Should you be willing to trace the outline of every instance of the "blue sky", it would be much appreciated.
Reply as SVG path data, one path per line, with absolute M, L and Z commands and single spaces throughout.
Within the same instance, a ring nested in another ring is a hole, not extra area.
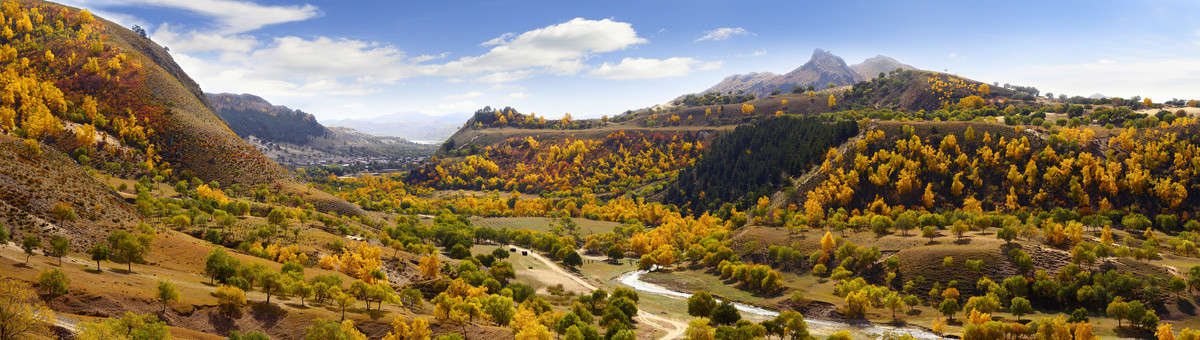
M 1157 101 L 1172 98 L 1200 98 L 1200 25 L 1200 3 L 1193 1 L 886 1 L 355 1 L 319 0 L 303 2 L 236 0 L 64 0 L 66 4 L 87 8 L 120 24 L 144 26 L 154 40 L 170 48 L 175 59 L 208 92 L 254 93 L 276 103 L 310 112 L 322 120 L 360 118 L 400 112 L 419 112 L 435 115 L 473 111 L 486 105 L 508 106 L 550 117 L 597 117 L 664 103 L 680 94 L 701 91 L 731 74 L 761 71 L 784 73 L 804 63 L 815 48 L 827 49 L 852 64 L 882 53 L 919 68 L 951 72 L 981 81 L 1033 85 L 1044 91 L 1073 95 L 1148 96 Z

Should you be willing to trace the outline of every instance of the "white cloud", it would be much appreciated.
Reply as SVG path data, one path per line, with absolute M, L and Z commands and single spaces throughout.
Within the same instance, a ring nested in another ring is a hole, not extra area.
M 520 71 L 500 72 L 493 73 L 477 78 L 477 81 L 485 83 L 502 83 L 515 81 L 525 79 L 534 76 L 533 70 L 518 70 Z
M 268 25 L 305 20 L 321 16 L 322 14 L 317 7 L 308 4 L 287 6 L 262 5 L 249 1 L 225 0 L 61 0 L 57 2 L 89 9 L 107 19 L 126 19 L 116 21 L 128 27 L 131 16 L 100 11 L 101 8 L 116 7 L 133 7 L 146 5 L 184 10 L 215 19 L 213 33 L 227 34 L 248 32 Z
M 363 41 L 320 37 L 311 40 L 297 37 L 275 38 L 274 43 L 251 52 L 229 52 L 217 60 L 193 57 L 185 53 L 175 53 L 174 57 L 181 67 L 208 91 L 250 93 L 266 96 L 285 97 L 310 97 L 319 95 L 340 96 L 364 96 L 381 92 L 375 85 L 393 83 L 408 76 L 404 53 L 392 47 Z
M 753 34 L 740 27 L 730 28 L 726 27 L 704 32 L 705 35 L 695 40 L 694 42 L 707 41 L 716 41 L 725 40 L 735 35 L 750 35 Z
M 290 36 L 274 39 L 274 45 L 252 52 L 246 64 L 264 75 L 281 78 L 318 78 L 323 79 L 334 78 L 357 77 L 359 81 L 370 83 L 391 83 L 408 76 L 404 62 L 406 56 L 396 48 L 378 43 L 355 40 L 320 37 L 311 40 Z
M 491 88 L 489 89 L 496 90 L 508 89 L 516 91 L 522 91 L 526 89 L 521 86 L 511 84 L 501 83 L 495 83 L 489 87 Z
M 423 73 L 428 75 L 455 76 L 489 73 L 478 80 L 486 82 L 501 82 L 524 78 L 537 73 L 551 73 L 561 75 L 575 74 L 586 68 L 582 61 L 591 55 L 621 50 L 648 41 L 639 37 L 631 24 L 608 19 L 594 20 L 576 18 L 566 22 L 533 30 L 519 34 L 506 34 L 486 42 L 485 46 L 496 46 L 481 56 L 466 57 L 440 65 L 433 65 L 423 68 Z
M 515 36 L 515 33 L 509 32 L 510 33 L 505 33 L 498 37 L 482 43 L 481 42 L 480 46 L 491 46 L 502 45 L 506 43 L 510 39 Z
M 215 18 L 219 27 L 215 28 L 217 33 L 227 34 L 251 31 L 268 25 L 305 20 L 323 15 L 318 8 L 309 4 L 288 6 L 278 6 L 260 5 L 252 2 L 228 0 L 124 0 L 115 2 L 121 2 L 132 5 L 148 5 L 180 9 Z
M 952 52 L 947 56 L 950 58 L 956 58 L 957 56 L 957 54 Z
M 734 55 L 739 58 L 750 57 L 756 57 L 763 56 L 767 53 L 765 49 L 761 50 L 758 50 L 751 53 L 741 54 L 740 54 Z
M 606 79 L 650 79 L 685 76 L 696 70 L 711 70 L 719 68 L 723 63 L 719 61 L 703 63 L 690 57 L 675 57 L 661 60 L 644 58 L 625 58 L 618 64 L 604 63 L 600 67 L 589 72 L 589 76 Z
M 443 97 L 443 99 L 449 99 L 454 100 L 474 98 L 484 96 L 485 94 L 481 92 L 472 91 L 464 94 L 454 95 L 448 95 Z
M 412 63 L 421 63 L 426 61 L 430 61 L 444 58 L 449 55 L 449 52 L 444 52 L 437 55 L 422 55 L 410 58 L 408 61 Z
M 153 34 L 152 38 L 157 42 L 172 49 L 172 51 L 181 53 L 196 52 L 219 51 L 248 52 L 258 45 L 258 41 L 253 36 L 245 35 L 224 35 L 212 33 L 204 33 L 193 30 L 187 33 L 181 34 L 177 32 L 167 24 L 162 24 Z
M 522 92 L 516 92 L 508 95 L 509 98 L 518 99 L 524 99 L 530 97 L 530 95 L 526 93 Z

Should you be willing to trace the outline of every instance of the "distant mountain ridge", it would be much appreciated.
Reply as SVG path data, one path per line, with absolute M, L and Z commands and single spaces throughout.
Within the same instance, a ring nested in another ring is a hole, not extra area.
M 211 93 L 204 93 L 213 105 L 216 112 L 238 136 L 244 139 L 251 135 L 266 141 L 304 144 L 312 138 L 327 135 L 330 131 L 319 123 L 314 116 L 299 110 L 294 110 L 282 105 L 273 105 L 264 99 L 251 94 Z
M 416 112 L 398 112 L 396 113 L 361 119 L 343 119 L 322 121 L 326 126 L 351 128 L 363 132 L 379 136 L 399 137 L 415 141 L 421 141 L 440 142 L 445 140 L 455 133 L 472 115 L 465 113 L 455 113 L 439 116 L 424 114 Z
M 809 61 L 790 72 L 781 75 L 769 72 L 761 72 L 733 75 L 724 79 L 719 83 L 700 93 L 725 92 L 737 93 L 740 91 L 752 94 L 758 97 L 768 96 L 774 91 L 790 92 L 796 86 L 808 87 L 812 86 L 818 89 L 824 89 L 830 84 L 837 86 L 850 85 L 876 77 L 879 72 L 888 72 L 898 68 L 908 70 L 916 69 L 883 55 L 870 58 L 859 64 L 849 65 L 840 57 L 822 49 L 815 49 Z
M 407 157 L 418 157 L 433 153 L 436 145 L 420 145 L 401 138 L 389 136 L 380 137 L 373 133 L 346 127 L 325 127 L 311 114 L 281 105 L 275 105 L 256 95 L 223 93 L 219 94 L 205 93 L 216 112 L 238 136 L 250 143 L 276 162 L 297 165 L 309 165 L 324 164 L 355 157 L 385 157 L 391 160 Z

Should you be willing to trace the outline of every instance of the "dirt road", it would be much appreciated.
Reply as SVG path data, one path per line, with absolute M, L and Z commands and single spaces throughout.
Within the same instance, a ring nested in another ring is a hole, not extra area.
M 687 328 L 687 324 L 677 321 L 665 318 L 639 309 L 635 319 L 639 322 L 654 328 L 662 330 L 668 333 L 659 339 L 664 340 L 678 339 L 682 338 Z M 550 269 L 566 278 L 575 282 L 591 290 L 597 290 L 597 287 L 584 279 L 563 269 L 556 263 L 542 256 L 534 251 L 514 246 L 510 246 L 521 251 L 526 251 L 531 256 L 547 265 Z

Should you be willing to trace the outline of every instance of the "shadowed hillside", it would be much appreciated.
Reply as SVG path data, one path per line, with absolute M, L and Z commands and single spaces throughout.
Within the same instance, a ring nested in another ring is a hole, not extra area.
M 283 105 L 273 105 L 260 97 L 249 94 L 231 94 L 227 93 L 215 94 L 207 93 L 206 97 L 213 103 L 217 113 L 238 136 L 245 138 L 249 136 L 254 136 L 267 141 L 301 144 L 306 143 L 311 138 L 323 136 L 330 132 L 316 120 L 314 116 L 299 110 L 293 110 Z

